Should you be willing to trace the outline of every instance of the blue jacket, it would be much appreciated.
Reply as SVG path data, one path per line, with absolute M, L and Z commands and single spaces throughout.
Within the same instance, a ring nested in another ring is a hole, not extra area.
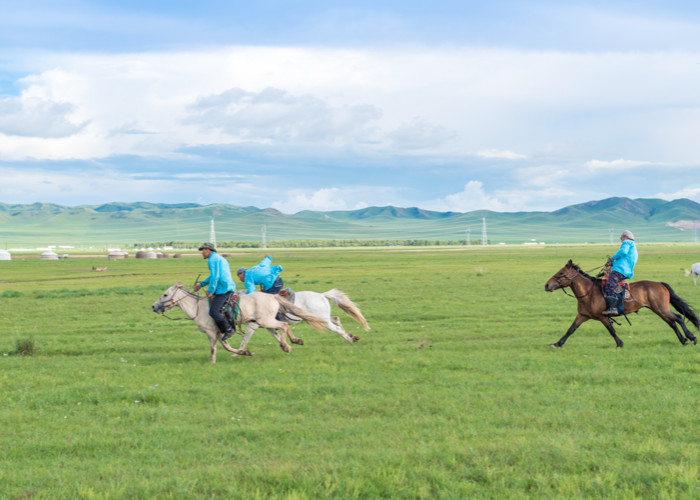
M 633 270 L 638 258 L 638 252 L 634 240 L 626 240 L 622 242 L 619 251 L 610 258 L 613 261 L 612 270 L 620 273 L 624 275 L 630 280 L 633 276 Z
M 207 259 L 210 272 L 210 276 L 204 280 L 199 284 L 203 287 L 208 285 L 208 292 L 212 294 L 223 294 L 229 292 L 235 291 L 235 284 L 233 280 L 228 262 L 225 258 L 221 257 L 217 252 L 212 252 Z
M 259 264 L 246 270 L 245 274 L 244 283 L 248 294 L 255 291 L 255 285 L 262 285 L 264 290 L 270 289 L 283 270 L 281 265 L 270 266 L 273 258 L 266 256 Z

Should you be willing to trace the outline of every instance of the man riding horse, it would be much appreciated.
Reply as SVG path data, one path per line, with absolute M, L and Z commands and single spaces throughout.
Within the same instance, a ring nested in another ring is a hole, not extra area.
M 607 280 L 603 288 L 603 292 L 606 300 L 607 308 L 602 314 L 608 316 L 619 315 L 619 309 L 618 308 L 621 304 L 621 299 L 616 292 L 617 287 L 626 280 L 632 278 L 634 267 L 638 259 L 638 252 L 635 244 L 633 232 L 625 230 L 620 237 L 621 243 L 620 249 L 612 256 L 608 260 L 608 264 L 612 264 L 612 269 L 608 275 Z
M 209 314 L 214 320 L 223 335 L 222 340 L 225 340 L 235 333 L 235 328 L 220 311 L 230 295 L 234 292 L 236 287 L 231 275 L 230 267 L 226 259 L 220 256 L 217 252 L 214 244 L 210 243 L 204 243 L 198 248 L 202 253 L 204 259 L 208 260 L 208 265 L 210 272 L 210 276 L 193 287 L 195 292 L 206 286 L 206 294 L 210 301 L 210 309 Z

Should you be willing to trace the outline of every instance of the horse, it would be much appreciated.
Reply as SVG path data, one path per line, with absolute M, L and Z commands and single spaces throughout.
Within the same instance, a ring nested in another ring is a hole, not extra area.
M 279 292 L 284 297 L 291 301 L 297 306 L 325 320 L 325 328 L 338 334 L 349 343 L 357 342 L 360 338 L 356 335 L 352 335 L 346 332 L 338 316 L 331 316 L 331 302 L 337 306 L 362 326 L 365 331 L 369 331 L 370 327 L 359 309 L 349 298 L 346 294 L 339 290 L 334 289 L 321 293 L 310 291 L 306 291 L 292 292 L 288 287 Z M 290 324 L 297 324 L 302 321 L 300 318 L 286 314 Z
M 686 277 L 691 276 L 692 273 L 694 284 L 695 286 L 697 283 L 697 278 L 699 274 L 700 276 L 700 263 L 693 263 L 690 270 L 685 270 L 685 273 Z
M 557 342 L 549 346 L 553 348 L 560 348 L 582 323 L 590 319 L 598 320 L 604 325 L 619 347 L 623 347 L 623 343 L 614 330 L 611 317 L 601 315 L 606 308 L 606 304 L 602 290 L 602 280 L 586 273 L 569 259 L 567 264 L 549 279 L 545 285 L 545 291 L 552 292 L 557 289 L 569 287 L 578 301 L 578 312 L 576 318 L 563 337 Z M 644 307 L 649 308 L 666 322 L 674 331 L 680 342 L 685 345 L 689 340 L 697 345 L 697 339 L 685 325 L 684 316 L 694 325 L 696 329 L 700 328 L 700 320 L 692 307 L 679 297 L 668 284 L 661 282 L 640 281 L 628 284 L 631 300 L 624 300 L 624 315 L 635 312 Z M 680 314 L 672 312 L 669 305 L 673 306 Z M 682 327 L 683 334 L 679 331 L 676 322 Z
M 239 296 L 239 311 L 236 321 L 236 327 L 246 323 L 245 333 L 238 349 L 232 348 L 227 341 L 222 339 L 222 334 L 214 321 L 209 314 L 209 304 L 206 296 L 199 296 L 185 289 L 181 283 L 177 282 L 166 290 L 151 307 L 153 311 L 162 315 L 167 311 L 178 306 L 185 314 L 189 320 L 193 320 L 200 330 L 209 338 L 212 364 L 216 362 L 217 339 L 221 342 L 224 349 L 237 355 L 251 355 L 250 351 L 246 349 L 247 344 L 255 331 L 260 327 L 267 328 L 279 343 L 283 351 L 289 353 L 291 348 L 286 341 L 287 336 L 293 344 L 303 345 L 303 340 L 295 337 L 287 323 L 276 319 L 278 311 L 287 314 L 293 314 L 305 321 L 313 328 L 321 332 L 325 326 L 325 320 L 303 310 L 280 296 L 257 292 Z

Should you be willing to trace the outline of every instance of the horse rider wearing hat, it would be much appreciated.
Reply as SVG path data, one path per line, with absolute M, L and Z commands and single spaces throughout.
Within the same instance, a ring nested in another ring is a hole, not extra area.
M 615 291 L 622 282 L 633 277 L 633 271 L 638 259 L 638 254 L 633 233 L 628 230 L 624 230 L 620 238 L 621 242 L 620 249 L 612 256 L 609 258 L 608 263 L 612 263 L 612 269 L 608 275 L 607 280 L 603 288 L 603 292 L 606 300 L 607 308 L 602 314 L 607 316 L 618 315 L 618 309 L 621 299 Z
M 244 267 L 238 268 L 237 275 L 240 281 L 244 283 L 248 294 L 255 291 L 255 286 L 260 285 L 263 292 L 270 294 L 278 294 L 283 287 L 283 281 L 279 274 L 284 270 L 280 265 L 271 266 L 272 258 L 268 254 L 259 264 L 248 269 Z
M 208 265 L 210 272 L 210 276 L 194 286 L 195 293 L 207 285 L 206 294 L 210 300 L 210 308 L 209 313 L 219 328 L 223 335 L 222 340 L 225 340 L 235 333 L 235 329 L 221 313 L 222 307 L 231 293 L 235 291 L 235 286 L 227 260 L 218 254 L 215 247 L 212 243 L 204 243 L 198 248 L 202 253 L 204 259 L 208 260 Z

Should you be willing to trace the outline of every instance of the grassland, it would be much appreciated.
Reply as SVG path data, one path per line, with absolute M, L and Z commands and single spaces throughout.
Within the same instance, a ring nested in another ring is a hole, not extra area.
M 207 267 L 200 258 L 110 261 L 103 258 L 73 258 L 49 262 L 31 258 L 0 262 L 0 498 L 164 498 L 345 498 L 697 498 L 700 494 L 700 427 L 699 423 L 700 346 L 681 346 L 670 329 L 648 310 L 617 329 L 626 346 L 619 350 L 601 324 L 585 323 L 560 351 L 549 349 L 573 321 L 576 301 L 560 292 L 544 293 L 544 282 L 571 258 L 585 269 L 597 268 L 615 247 L 583 247 L 515 247 L 409 251 L 382 249 L 367 251 L 274 251 L 275 262 L 283 265 L 285 281 L 296 290 L 342 289 L 360 305 L 372 328 L 367 334 L 345 316 L 344 324 L 362 340 L 354 346 L 300 324 L 294 331 L 306 341 L 285 355 L 267 332 L 257 332 L 250 344 L 254 356 L 232 358 L 220 349 L 217 365 L 210 365 L 207 339 L 187 321 L 169 321 L 151 312 L 151 303 L 175 280 L 189 284 Z M 697 246 L 641 245 L 636 279 L 666 280 L 688 303 L 700 309 L 700 291 L 681 269 L 700 259 Z M 257 263 L 260 253 L 231 256 L 232 267 Z M 17 355 L 17 344 L 32 339 L 34 355 Z M 106 273 L 88 271 L 107 265 Z

